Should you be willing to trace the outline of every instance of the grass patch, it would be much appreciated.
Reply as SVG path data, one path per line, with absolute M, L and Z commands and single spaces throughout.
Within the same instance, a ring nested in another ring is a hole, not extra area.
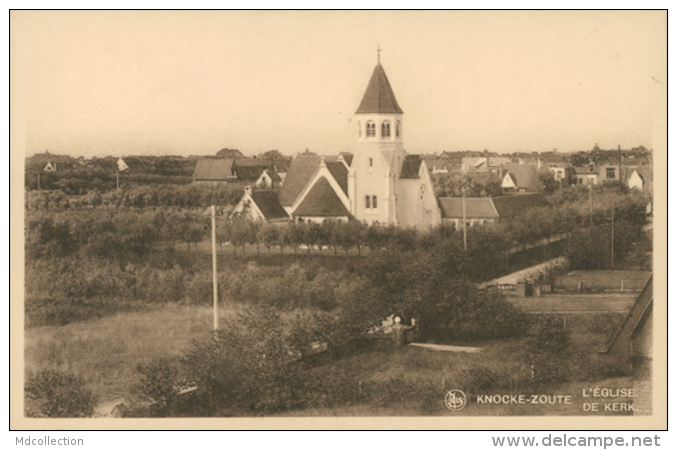
M 204 306 L 167 304 L 149 306 L 143 311 L 121 313 L 100 319 L 59 326 L 45 326 L 29 328 L 25 332 L 25 378 L 30 378 L 44 369 L 67 371 L 83 378 L 100 400 L 104 401 L 125 396 L 130 385 L 138 380 L 138 374 L 134 371 L 137 365 L 164 356 L 180 356 L 189 346 L 192 339 L 206 339 L 211 331 L 213 322 L 212 309 Z M 221 307 L 220 313 L 223 318 L 236 314 L 236 307 Z

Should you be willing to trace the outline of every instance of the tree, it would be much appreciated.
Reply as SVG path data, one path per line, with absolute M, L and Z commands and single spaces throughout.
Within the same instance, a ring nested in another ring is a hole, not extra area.
M 242 246 L 243 254 L 246 254 L 245 245 L 249 241 L 248 237 L 249 229 L 248 224 L 248 220 L 240 217 L 236 217 L 231 221 L 230 230 L 230 241 L 234 248 L 238 246 Z
M 357 247 L 358 255 L 361 255 L 361 249 L 364 244 L 364 239 L 365 241 L 367 227 L 363 222 L 356 220 L 350 220 L 344 225 L 343 223 L 338 229 L 340 245 L 347 255 L 349 248 Z
M 334 253 L 336 256 L 338 249 L 342 243 L 342 239 L 343 235 L 341 231 L 344 226 L 342 223 L 331 220 L 325 220 L 322 225 L 322 240 L 321 245 L 325 244 L 334 249 Z
M 262 242 L 267 249 L 270 255 L 272 246 L 278 244 L 280 241 L 280 231 L 278 227 L 269 223 L 264 223 L 259 229 L 257 235 L 258 241 Z
M 295 255 L 297 252 L 298 246 L 303 243 L 303 226 L 292 222 L 287 227 L 284 232 L 283 239 L 284 244 L 293 248 Z
M 92 392 L 88 389 L 82 379 L 74 375 L 47 369 L 42 371 L 38 375 L 27 382 L 25 388 L 25 393 L 27 397 L 40 403 L 40 411 L 39 416 L 61 418 L 78 418 L 89 417 L 93 414 L 96 398 Z
M 541 168 L 538 173 L 539 179 L 543 187 L 543 194 L 549 195 L 555 192 L 560 186 L 560 185 L 555 179 L 552 173 L 546 168 Z

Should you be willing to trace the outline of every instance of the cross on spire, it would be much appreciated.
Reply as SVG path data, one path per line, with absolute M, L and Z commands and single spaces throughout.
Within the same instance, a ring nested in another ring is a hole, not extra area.
M 377 60 L 380 65 L 380 54 L 381 50 L 380 47 L 380 43 L 377 47 Z

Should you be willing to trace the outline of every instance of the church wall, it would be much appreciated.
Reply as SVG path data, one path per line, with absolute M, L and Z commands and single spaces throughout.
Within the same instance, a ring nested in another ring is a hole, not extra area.
M 441 222 L 441 215 L 431 181 L 424 162 L 420 166 L 419 179 L 402 179 L 398 180 L 397 193 L 397 216 L 398 224 L 402 226 L 416 227 L 420 229 L 424 229 L 433 226 L 438 226 Z

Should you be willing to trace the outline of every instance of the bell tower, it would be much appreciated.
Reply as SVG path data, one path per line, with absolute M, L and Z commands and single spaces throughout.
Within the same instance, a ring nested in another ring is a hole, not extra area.
M 405 156 L 402 140 L 403 134 L 403 112 L 398 104 L 380 60 L 380 47 L 379 58 L 360 104 L 356 112 L 355 127 L 356 146 L 349 176 L 349 196 L 351 200 L 351 212 L 355 218 L 369 222 L 378 222 L 384 224 L 396 223 L 396 186 Z

